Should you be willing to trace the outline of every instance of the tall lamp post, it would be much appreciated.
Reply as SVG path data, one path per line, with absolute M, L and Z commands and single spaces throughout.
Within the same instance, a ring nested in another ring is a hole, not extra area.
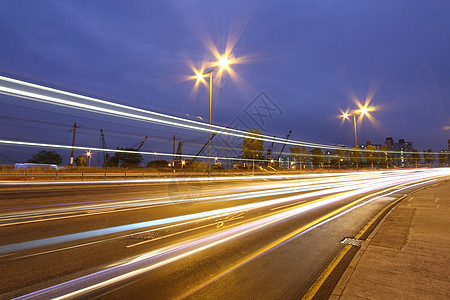
M 88 157 L 88 167 L 90 167 L 91 157 L 92 155 L 90 150 L 86 152 L 86 156 Z
M 350 114 L 350 115 L 353 115 L 354 133 L 355 137 L 355 147 L 357 147 L 357 127 L 356 118 L 356 114 L 367 115 L 369 111 L 369 108 L 366 106 L 362 107 L 361 106 L 360 110 L 357 110 L 351 113 Z M 344 119 L 349 119 L 349 114 L 350 113 L 345 112 L 340 116 Z
M 357 139 L 357 129 L 356 114 L 359 114 L 363 116 L 368 114 L 368 112 L 372 109 L 368 108 L 365 104 L 365 106 L 360 107 L 360 109 L 355 111 L 350 114 L 353 115 L 354 130 L 355 138 L 355 148 L 358 148 Z M 340 116 L 344 119 L 349 119 L 349 114 L 346 112 L 345 112 Z M 356 170 L 358 170 L 358 164 L 356 161 Z
M 201 73 L 197 73 L 195 77 L 199 80 L 203 79 L 205 77 L 209 76 L 210 81 L 209 86 L 209 127 L 208 148 L 208 176 L 210 176 L 211 172 L 210 156 L 211 144 L 211 123 L 212 109 L 213 79 L 212 72 L 218 68 L 223 69 L 228 69 L 230 63 L 231 63 L 227 56 L 226 56 L 219 58 L 219 62 L 217 62 L 217 65 L 208 71 L 206 72 Z
M 352 112 L 353 118 L 354 129 L 355 141 L 355 147 L 357 147 L 357 135 L 356 118 L 356 112 L 354 112 L 353 114 Z M 342 118 L 345 119 L 349 119 L 349 114 L 347 113 L 343 113 Z

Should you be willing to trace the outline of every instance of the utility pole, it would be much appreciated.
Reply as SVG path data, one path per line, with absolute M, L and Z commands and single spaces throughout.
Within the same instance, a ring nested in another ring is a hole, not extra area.
M 74 122 L 73 133 L 73 138 L 72 145 L 71 156 L 69 166 L 73 166 L 74 156 L 74 151 L 75 137 L 76 131 L 77 125 L 76 127 L 76 122 Z
M 110 154 L 106 152 L 107 147 L 103 131 L 103 129 L 100 129 L 101 139 L 101 146 L 103 150 L 102 152 L 103 156 L 103 162 L 102 167 L 107 167 L 110 158 Z M 100 154 L 99 156 L 99 162 L 100 160 Z M 100 162 L 99 165 L 100 167 Z
M 355 147 L 359 146 L 357 144 L 357 131 L 356 120 L 355 113 L 353 113 L 353 117 L 354 121 L 353 119 L 354 123 L 353 121 L 354 125 L 355 139 Z
M 175 141 L 176 137 L 174 133 L 173 140 L 173 155 L 172 164 L 172 168 L 174 168 L 175 158 Z
M 228 144 L 227 140 L 228 138 L 228 134 L 226 134 L 226 154 L 225 152 L 226 158 L 226 168 L 228 171 L 228 154 L 227 156 Z M 228 129 L 228 127 L 225 128 Z
M 210 85 L 209 110 L 209 130 L 208 135 L 209 133 L 208 152 L 208 177 L 210 177 L 211 173 L 210 158 L 211 140 L 211 116 L 212 108 L 211 110 L 212 102 L 212 95 L 213 89 L 212 72 L 215 68 L 214 69 L 210 71 Z

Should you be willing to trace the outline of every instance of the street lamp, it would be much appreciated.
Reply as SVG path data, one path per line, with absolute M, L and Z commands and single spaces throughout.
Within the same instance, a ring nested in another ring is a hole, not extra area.
M 88 167 L 90 167 L 91 157 L 92 155 L 90 150 L 86 152 L 86 156 L 88 157 Z
M 354 112 L 352 113 L 353 117 L 354 128 L 355 142 L 355 147 L 357 147 L 357 134 L 356 119 L 355 114 L 356 116 L 356 112 Z M 342 118 L 345 119 L 349 119 L 349 114 L 345 112 L 344 114 L 343 112 Z
M 363 116 L 368 114 L 368 113 L 371 109 L 366 106 L 362 106 L 364 107 L 360 107 L 360 109 L 355 111 L 351 113 L 344 112 L 341 116 L 344 119 L 349 119 L 349 115 L 353 115 L 354 130 L 355 140 L 355 147 L 357 147 L 357 131 L 356 114 L 364 115 Z
M 217 62 L 215 67 L 206 72 L 198 73 L 196 75 L 197 81 L 201 80 L 205 77 L 209 76 L 210 80 L 209 99 L 209 127 L 208 148 L 208 176 L 210 176 L 211 171 L 210 160 L 211 138 L 211 123 L 212 101 L 212 91 L 213 81 L 212 72 L 218 68 L 223 69 L 228 69 L 231 62 L 228 58 L 228 56 L 222 56 L 224 57 L 220 57 L 218 62 Z

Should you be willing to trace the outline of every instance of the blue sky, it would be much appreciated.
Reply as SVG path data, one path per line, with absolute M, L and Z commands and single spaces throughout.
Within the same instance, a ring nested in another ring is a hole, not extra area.
M 196 94 L 191 92 L 195 82 L 185 78 L 193 73 L 190 66 L 200 67 L 203 61 L 215 60 L 207 46 L 208 36 L 222 54 L 229 40 L 236 40 L 232 53 L 237 58 L 246 58 L 231 67 L 239 77 L 224 74 L 214 94 L 213 123 L 226 126 L 237 117 L 251 127 L 257 126 L 244 111 L 260 93 L 264 92 L 280 109 L 281 113 L 264 124 L 262 133 L 283 137 L 292 129 L 292 138 L 303 141 L 352 146 L 354 140 L 351 122 L 342 123 L 338 116 L 341 110 L 356 108 L 354 100 L 365 101 L 368 97 L 377 110 L 372 112 L 375 122 L 364 119 L 359 128 L 358 143 L 370 142 L 382 145 L 386 137 L 405 138 L 419 151 L 430 148 L 436 151 L 447 148 L 447 140 L 450 136 L 450 20 L 448 16 L 450 1 L 133 1 L 30 1 L 4 0 L 0 13 L 0 75 L 6 76 L 146 109 L 196 119 L 199 115 L 206 121 L 208 114 L 208 88 L 201 84 Z M 169 129 L 155 129 L 135 124 L 124 124 L 113 119 L 105 119 L 0 95 L 0 136 L 4 138 L 70 144 L 71 136 L 67 129 L 75 120 L 86 128 L 104 128 L 112 147 L 135 145 L 144 135 L 159 136 L 145 146 L 147 151 L 162 149 L 173 134 Z M 98 146 L 98 133 L 80 130 L 79 144 Z M 180 133 L 180 137 L 201 144 L 205 138 Z M 26 123 L 11 117 L 61 124 Z M 21 159 L 13 154 L 0 158 L 5 161 Z

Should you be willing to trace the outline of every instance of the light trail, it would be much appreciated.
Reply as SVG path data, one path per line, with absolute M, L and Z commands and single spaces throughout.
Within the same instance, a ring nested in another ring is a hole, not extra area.
M 80 203 L 72 203 L 49 205 L 45 205 L 43 210 L 33 206 L 31 211 L 16 208 L 17 212 L 0 214 L 0 227 L 62 219 L 84 217 L 99 214 L 117 213 L 123 211 L 140 210 L 158 206 L 178 204 L 185 202 L 190 202 L 193 200 L 182 195 L 180 197 L 172 195 L 173 196 L 152 198 L 113 200 L 91 201 Z M 209 191 L 207 195 L 203 195 L 195 199 L 197 203 L 210 201 L 217 202 L 244 200 L 248 200 L 253 198 L 278 196 L 282 195 L 306 192 L 311 190 L 328 189 L 348 185 L 356 175 L 344 175 L 334 178 L 333 183 L 329 183 L 329 175 L 322 174 L 318 178 L 306 181 L 302 180 L 291 180 L 288 182 L 259 184 L 255 186 L 247 186 L 243 188 L 232 187 L 226 195 L 221 195 L 221 190 Z M 358 183 L 363 184 L 377 177 L 381 179 L 389 175 L 387 174 L 374 172 L 358 173 Z M 305 177 L 301 175 L 297 175 L 293 178 Z M 397 172 L 397 176 L 405 173 Z M 210 178 L 200 178 L 203 179 L 214 180 Z M 291 204 L 285 204 L 281 206 L 287 206 Z M 248 177 L 242 177 L 242 178 L 252 179 Z M 188 182 L 194 178 L 189 178 Z
M 289 182 L 259 184 L 255 186 L 247 186 L 239 188 L 233 186 L 229 189 L 227 195 L 221 195 L 222 189 L 209 191 L 210 195 L 212 193 L 221 194 L 218 196 L 202 196 L 202 200 L 219 200 L 224 201 L 240 199 L 234 197 L 243 195 L 254 196 L 270 196 L 296 192 L 302 192 L 317 189 L 323 189 L 340 186 L 352 180 L 355 176 L 353 175 L 341 176 L 342 178 L 336 177 L 333 181 L 333 183 L 329 183 L 329 174 L 319 174 L 320 177 L 306 181 L 297 179 L 306 176 L 304 175 L 287 176 L 290 178 Z M 71 212 L 82 209 L 100 209 L 139 205 L 138 206 L 168 204 L 165 200 L 169 198 L 175 201 L 182 201 L 182 199 L 177 199 L 171 195 L 170 197 L 164 197 L 137 199 L 100 200 L 59 204 L 52 204 L 30 207 L 34 210 L 30 212 L 20 212 L 12 214 L 8 213 L 0 214 L 0 220 L 10 218 L 25 217 L 39 215 L 46 213 L 62 213 L 68 211 L 67 206 L 73 206 L 70 210 Z M 242 176 L 235 178 L 206 178 L 202 177 L 198 178 L 176 178 L 175 184 L 183 183 L 207 181 L 228 180 L 236 181 L 245 179 L 254 181 L 255 177 L 247 177 Z M 364 180 L 369 180 L 379 176 L 388 176 L 379 174 L 369 173 L 365 176 L 360 172 L 358 178 L 360 183 Z M 280 180 L 279 176 L 264 176 L 265 180 L 266 178 Z M 112 184 L 123 183 L 123 181 L 108 181 L 108 184 Z M 48 208 L 54 206 L 58 207 L 63 206 L 63 208 L 55 209 Z M 170 179 L 168 183 L 174 183 L 174 179 Z M 35 210 L 41 207 L 46 207 L 42 210 Z M 75 183 L 80 184 L 87 182 L 84 181 Z M 47 185 L 51 185 L 54 183 L 43 183 Z M 264 190 L 275 190 L 268 192 Z M 77 209 L 77 205 L 81 205 Z M 167 180 L 162 181 L 167 183 Z
M 166 197 L 139 199 L 127 199 L 104 204 L 86 202 L 82 205 L 71 207 L 65 207 L 69 204 L 65 204 L 63 208 L 26 211 L 21 211 L 16 213 L 0 214 L 0 227 L 56 220 L 83 217 L 101 214 L 116 213 L 124 211 L 139 210 L 165 205 L 173 205 L 174 203 L 191 202 L 191 199 L 187 199 L 183 196 L 179 198 L 170 196 L 172 197 Z M 347 185 L 351 178 L 344 177 L 335 179 L 333 183 L 329 183 L 324 179 L 305 182 L 297 181 L 287 183 L 267 184 L 260 186 L 240 188 L 231 188 L 226 195 L 221 195 L 219 191 L 213 192 L 220 195 L 214 196 L 203 196 L 195 200 L 197 203 L 209 201 L 220 202 L 242 200 L 247 200 L 255 198 L 279 196 L 288 194 L 299 193 L 321 189 L 328 189 Z M 364 184 L 369 182 L 370 178 L 359 179 L 359 184 Z
M 96 113 L 140 121 L 181 128 L 215 133 L 239 137 L 244 137 L 257 139 L 272 142 L 285 143 L 285 139 L 268 136 L 255 137 L 247 136 L 247 132 L 215 125 L 211 125 L 211 131 L 208 124 L 191 120 L 145 110 L 85 96 L 67 92 L 1 76 L 0 81 L 4 81 L 0 88 L 0 93 L 35 101 Z M 311 147 L 318 147 L 322 145 L 311 143 L 301 142 L 295 144 Z M 84 101 L 84 103 L 62 98 L 62 96 L 66 96 Z M 56 95 L 58 96 L 50 96 L 42 94 L 42 90 Z M 31 88 L 33 92 L 23 90 L 23 87 Z M 13 87 L 4 86 L 5 82 L 13 85 Z M 292 140 L 288 143 L 294 144 Z M 104 107 L 98 105 L 101 103 Z
M 231 270 L 238 268 L 244 264 L 309 231 L 370 202 L 407 188 L 428 184 L 441 176 L 448 176 L 448 171 L 444 174 L 416 174 L 400 179 L 395 183 L 386 181 L 383 187 L 373 185 L 359 189 L 334 195 L 292 208 L 288 208 L 284 210 L 222 231 L 182 242 L 155 250 L 101 271 L 22 296 L 16 299 L 47 298 L 64 299 L 83 296 L 88 293 L 142 274 L 154 269 L 168 264 L 178 260 L 263 229 L 306 212 L 356 196 L 371 192 L 371 194 L 359 198 L 324 215 L 292 232 L 277 239 L 266 246 L 246 257 L 237 264 L 233 266 Z M 226 270 L 222 275 L 227 274 L 230 270 Z
M 209 129 L 209 124 L 137 108 L 103 100 L 64 91 L 2 76 L 0 76 L 0 93 L 11 96 L 69 108 L 138 121 L 152 123 L 160 125 L 191 130 L 214 133 L 236 137 L 254 139 L 272 143 L 302 146 L 313 148 L 338 149 L 339 146 L 317 143 L 313 143 L 282 138 L 266 135 L 254 136 L 248 135 L 248 132 L 211 124 L 211 129 Z M 390 151 L 376 150 L 373 152 L 382 153 L 402 153 L 399 151 Z M 353 149 L 353 151 L 363 151 L 363 149 Z M 44 94 L 48 92 L 51 96 Z M 402 152 L 411 154 L 413 152 Z M 434 155 L 439 153 L 429 153 Z
M 331 194 L 352 191 L 357 194 L 366 193 L 375 189 L 380 189 L 406 182 L 413 180 L 423 180 L 428 177 L 427 174 L 417 174 L 413 174 L 400 176 L 397 178 L 378 179 L 360 184 L 356 184 L 352 183 L 346 186 L 322 190 L 303 194 L 277 198 L 277 199 L 260 202 L 252 203 L 226 208 L 173 217 L 168 218 L 106 228 L 41 239 L 13 244 L 0 246 L 0 255 L 41 247 L 69 242 L 123 232 L 163 225 L 194 220 L 208 219 L 222 215 L 266 207 L 307 198 L 319 197 Z M 434 176 L 447 176 L 448 172 L 442 175 L 438 172 L 434 172 Z M 248 195 L 234 198 L 235 199 L 240 199 L 252 196 Z
M 263 202 L 254 203 L 210 211 L 174 217 L 137 223 L 89 231 L 42 239 L 1 246 L 0 247 L 0 255 L 8 254 L 14 252 L 52 245 L 58 244 L 111 234 L 163 225 L 173 223 L 183 222 L 189 220 L 197 220 L 204 218 L 215 218 L 219 216 L 242 211 L 259 208 L 280 203 L 280 202 L 297 200 L 302 198 L 326 195 L 333 192 L 339 192 L 350 189 L 354 187 L 348 187 L 346 188 L 342 188 L 311 193 L 306 195 L 291 196 Z
M 0 139 L 0 144 L 19 146 L 38 147 L 42 147 L 54 149 L 75 149 L 85 151 L 105 152 L 122 153 L 130 153 L 144 155 L 173 157 L 173 153 L 154 152 L 138 151 L 127 150 L 117 149 L 108 149 L 92 147 L 88 147 L 65 145 L 32 142 L 22 141 L 8 140 Z M 207 160 L 208 156 L 201 155 L 197 155 L 183 154 L 183 157 L 190 158 L 203 158 Z M 238 158 L 230 157 L 225 157 L 217 156 L 218 159 L 223 160 L 236 160 L 240 161 L 249 159 Z M 255 159 L 255 162 L 267 162 L 268 160 L 259 159 Z M 216 158 L 216 156 L 214 157 L 211 156 L 210 158 Z
M 259 249 L 239 261 L 232 266 L 225 270 L 220 272 L 219 274 L 206 281 L 199 286 L 176 298 L 177 299 L 183 299 L 187 298 L 191 295 L 234 271 L 257 258 L 270 252 L 298 237 L 333 220 L 338 218 L 354 210 L 380 198 L 388 196 L 394 193 L 405 189 L 430 183 L 436 180 L 435 179 L 427 181 L 413 184 L 406 187 L 400 188 L 392 192 L 385 193 L 384 191 L 372 194 L 352 202 L 324 216 L 319 218 L 280 238 L 261 249 Z

